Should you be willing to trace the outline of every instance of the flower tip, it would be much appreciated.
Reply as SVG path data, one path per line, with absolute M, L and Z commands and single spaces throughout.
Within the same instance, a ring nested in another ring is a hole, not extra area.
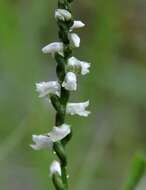
M 46 48 L 47 47 L 43 47 L 41 50 L 45 55 L 47 53 Z
M 83 21 L 78 21 L 78 26 L 80 26 L 80 28 L 85 27 L 85 23 L 81 22 Z
M 81 28 L 85 26 L 85 24 L 81 21 L 74 21 L 74 22 L 71 28 L 70 27 L 71 32 L 72 30 Z
M 33 149 L 36 150 L 40 150 L 35 146 L 37 145 L 30 144 L 29 146 Z
M 86 107 L 88 107 L 90 103 L 90 101 L 88 99 L 85 103 Z
M 86 111 L 84 115 L 81 116 L 87 117 L 92 113 L 90 111 Z

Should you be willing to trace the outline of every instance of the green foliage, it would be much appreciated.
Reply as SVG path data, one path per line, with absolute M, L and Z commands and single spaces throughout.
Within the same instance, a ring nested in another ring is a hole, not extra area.
M 138 184 L 144 175 L 145 170 L 146 166 L 146 161 L 143 155 L 137 155 L 134 160 L 133 163 L 131 171 L 126 184 L 124 188 L 122 189 L 125 190 L 135 190 Z

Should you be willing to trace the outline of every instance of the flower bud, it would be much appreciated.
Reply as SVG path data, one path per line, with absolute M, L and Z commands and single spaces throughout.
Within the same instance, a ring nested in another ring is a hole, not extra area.
M 51 176 L 56 173 L 61 176 L 61 167 L 59 162 L 55 160 L 56 161 L 53 161 L 50 167 L 50 172 Z
M 67 21 L 71 20 L 72 16 L 70 12 L 64 9 L 57 9 L 55 12 L 55 19 L 63 21 Z

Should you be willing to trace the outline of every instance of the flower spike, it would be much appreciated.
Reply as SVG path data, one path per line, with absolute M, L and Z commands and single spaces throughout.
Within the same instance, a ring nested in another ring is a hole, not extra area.
M 59 161 L 54 160 L 50 167 L 50 176 L 52 180 L 54 186 L 56 190 L 68 190 L 67 160 L 66 152 L 65 149 L 67 144 L 70 140 L 72 136 L 72 131 L 70 125 L 65 123 L 66 119 L 66 114 L 75 115 L 86 117 L 90 114 L 90 111 L 86 110 L 89 104 L 89 101 L 77 103 L 70 103 L 69 100 L 71 91 L 77 91 L 78 74 L 85 75 L 89 73 L 90 63 L 79 60 L 71 55 L 74 48 L 80 48 L 80 38 L 78 34 L 74 33 L 74 30 L 85 27 L 85 25 L 82 21 L 78 20 L 73 20 L 71 8 L 71 4 L 74 0 L 58 0 L 58 6 L 55 12 L 55 19 L 57 23 L 58 27 L 58 33 L 59 41 L 54 42 L 49 44 L 42 48 L 42 52 L 45 54 L 51 54 L 56 62 L 56 70 L 57 80 L 55 81 L 42 82 L 36 83 L 36 90 L 40 98 L 44 98 L 49 97 L 49 104 L 51 103 L 56 113 L 54 127 L 52 127 L 51 131 L 45 134 L 36 135 L 32 135 L 32 139 L 34 143 L 29 146 L 35 150 L 40 150 L 44 149 L 46 150 L 50 150 L 55 153 Z

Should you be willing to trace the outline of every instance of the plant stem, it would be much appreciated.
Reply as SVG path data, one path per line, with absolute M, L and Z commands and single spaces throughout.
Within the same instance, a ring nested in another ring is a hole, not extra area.
M 67 59 L 71 56 L 72 52 L 72 50 L 71 50 L 68 37 L 69 31 L 70 26 L 74 23 L 73 22 L 72 20 L 68 22 L 57 21 L 57 22 L 59 29 L 58 35 L 60 40 L 63 42 L 64 46 L 64 56 L 61 55 L 57 53 L 55 55 L 55 59 L 57 63 L 56 72 L 57 76 L 61 86 L 64 80 L 65 76 L 65 66 L 67 62 Z M 51 101 L 53 105 L 56 110 L 56 116 L 55 125 L 59 127 L 60 126 L 65 123 L 66 110 L 66 106 L 69 99 L 69 90 L 68 92 L 65 88 L 61 87 L 61 95 L 59 99 L 57 100 L 54 99 L 58 97 L 52 96 Z M 67 164 L 67 160 L 65 150 L 65 146 L 70 139 L 72 135 L 70 134 L 64 139 L 62 140 L 64 141 L 54 143 L 54 147 L 53 148 L 60 160 L 61 167 L 62 181 L 64 186 L 64 190 L 68 190 L 68 186 L 67 171 L 66 172 Z M 70 2 L 72 1 L 64 0 L 58 0 L 58 8 L 63 9 L 70 11 Z M 58 189 L 55 185 L 56 190 Z

